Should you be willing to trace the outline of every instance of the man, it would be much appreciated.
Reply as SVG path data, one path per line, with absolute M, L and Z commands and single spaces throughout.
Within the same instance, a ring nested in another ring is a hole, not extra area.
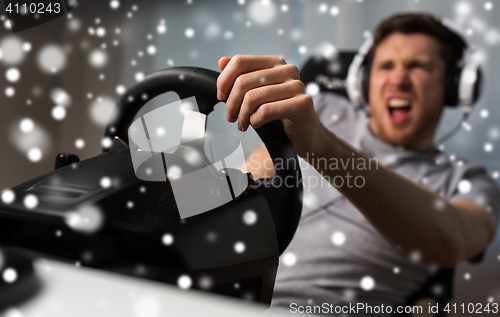
M 433 149 L 433 139 L 444 107 L 446 71 L 462 57 L 463 41 L 430 15 L 408 14 L 391 17 L 381 23 L 375 32 L 373 46 L 367 58 L 371 68 L 368 95 L 371 116 L 330 94 L 321 94 L 313 100 L 306 93 L 297 68 L 276 56 L 246 56 L 224 57 L 219 60 L 218 99 L 226 101 L 228 122 L 238 121 L 238 128 L 244 132 L 251 123 L 255 129 L 273 120 L 282 120 L 286 133 L 299 155 L 314 167 L 303 171 L 306 194 L 302 219 L 296 234 L 285 254 L 290 259 L 280 266 L 272 305 L 292 309 L 291 304 L 299 306 L 327 303 L 343 305 L 349 302 L 394 305 L 404 303 L 405 297 L 418 289 L 433 272 L 432 267 L 451 267 L 482 252 L 495 235 L 500 199 L 500 192 L 481 166 L 459 160 L 442 162 L 443 154 Z M 353 164 L 339 165 L 323 164 L 330 161 L 368 162 L 375 157 L 381 164 L 369 168 Z M 311 176 L 325 177 L 333 184 L 312 189 Z M 344 179 L 342 187 L 334 181 Z M 364 182 L 353 183 L 356 177 Z

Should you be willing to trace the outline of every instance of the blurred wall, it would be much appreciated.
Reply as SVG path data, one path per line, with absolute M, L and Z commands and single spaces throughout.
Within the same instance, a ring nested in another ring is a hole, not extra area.
M 169 1 L 83 0 L 70 14 L 30 30 L 12 34 L 4 14 L 0 18 L 0 73 L 0 108 L 0 190 L 11 187 L 53 169 L 56 153 L 67 151 L 75 153 L 84 159 L 100 153 L 103 131 L 113 106 L 125 86 L 129 87 L 144 75 L 166 67 L 186 65 L 216 69 L 219 57 L 240 54 L 281 54 L 287 62 L 300 66 L 308 56 L 327 43 L 339 50 L 354 50 L 363 42 L 363 32 L 372 30 L 380 20 L 396 12 L 424 11 L 454 19 L 467 29 L 480 49 L 486 81 L 484 93 L 468 122 L 468 127 L 445 144 L 445 150 L 451 154 L 484 163 L 496 178 L 499 168 L 500 111 L 498 107 L 500 74 L 499 52 L 500 1 L 404 0 L 349 0 L 327 1 L 227 0 L 222 1 L 182 0 Z M 457 302 L 484 302 L 490 297 L 500 302 L 500 240 L 498 236 L 481 266 L 461 265 L 457 273 Z M 254 132 L 241 133 L 225 120 L 224 107 L 221 103 L 209 120 L 209 130 L 230 132 L 241 137 L 247 155 L 260 142 Z M 449 110 L 440 126 L 439 135 L 451 130 L 459 120 L 460 112 Z M 465 280 L 464 273 L 470 273 L 472 278 Z

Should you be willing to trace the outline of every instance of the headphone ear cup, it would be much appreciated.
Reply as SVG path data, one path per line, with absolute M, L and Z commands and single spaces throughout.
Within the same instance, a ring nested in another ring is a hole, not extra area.
M 475 81 L 473 89 L 473 93 L 472 102 L 475 103 L 479 98 L 482 92 L 483 78 L 482 70 L 479 68 L 478 67 L 477 72 L 476 81 Z
M 446 75 L 445 82 L 445 105 L 451 107 L 455 107 L 458 105 L 459 97 L 459 86 L 460 76 L 462 68 L 455 66 L 449 68 Z
M 371 70 L 371 62 L 367 62 L 362 64 L 361 69 L 361 90 L 363 98 L 365 103 L 369 103 L 369 87 L 370 83 L 369 82 Z

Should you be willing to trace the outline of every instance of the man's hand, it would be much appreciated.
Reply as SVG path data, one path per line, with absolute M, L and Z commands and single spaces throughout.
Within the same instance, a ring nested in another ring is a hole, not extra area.
M 238 120 L 238 128 L 245 132 L 250 124 L 255 128 L 259 128 L 265 124 L 275 120 L 282 120 L 286 133 L 300 156 L 304 156 L 309 151 L 315 151 L 316 143 L 324 129 L 315 112 L 312 100 L 305 92 L 305 87 L 299 77 L 299 72 L 296 66 L 285 63 L 284 59 L 278 56 L 261 56 L 237 55 L 232 58 L 222 57 L 217 64 L 222 72 L 217 81 L 217 96 L 219 100 L 226 100 L 227 118 L 230 123 Z

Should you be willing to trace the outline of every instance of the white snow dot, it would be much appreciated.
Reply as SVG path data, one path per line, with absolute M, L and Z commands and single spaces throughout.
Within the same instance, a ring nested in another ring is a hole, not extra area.
M 159 127 L 155 130 L 156 134 L 158 137 L 162 137 L 165 136 L 166 132 L 166 129 L 165 128 L 160 126 L 161 127 Z
M 104 219 L 103 218 L 102 211 L 95 206 L 91 205 L 86 205 L 81 207 L 76 211 L 69 212 L 65 214 L 65 221 L 68 226 L 74 230 L 83 232 L 92 233 L 99 229 L 102 225 Z
M 185 35 L 187 38 L 191 38 L 194 37 L 195 33 L 194 29 L 190 28 L 189 28 L 185 30 Z
M 96 34 L 99 37 L 104 37 L 106 35 L 106 31 L 104 27 L 99 27 L 98 29 L 97 27 Z
M 418 251 L 412 251 L 409 256 L 411 261 L 411 262 L 416 263 L 420 262 L 422 259 L 422 254 Z
M 488 136 L 493 140 L 498 140 L 500 137 L 500 129 L 497 127 L 491 127 L 488 132 Z
M 464 274 L 464 279 L 466 280 L 470 280 L 471 278 L 471 274 L 467 272 L 467 273 Z
M 126 90 L 125 86 L 121 85 L 120 85 L 116 87 L 116 93 L 119 95 L 123 95 L 121 94 L 125 93 Z
M 244 243 L 240 241 L 241 242 L 236 242 L 234 246 L 234 251 L 237 253 L 243 253 L 245 251 L 246 247 Z
M 198 283 L 199 287 L 205 290 L 207 290 L 211 289 L 213 285 L 213 281 L 211 277 L 207 276 L 201 276 Z
M 111 186 L 112 182 L 110 178 L 108 177 L 105 177 L 101 178 L 100 182 L 100 186 L 104 188 L 109 188 Z
M 488 110 L 484 109 L 480 111 L 480 115 L 482 118 L 486 118 L 490 115 L 489 114 Z
M 191 287 L 192 283 L 192 279 L 187 275 L 182 275 L 178 278 L 177 282 L 178 286 L 182 289 L 188 289 Z
M 167 29 L 167 26 L 165 24 L 161 24 L 157 26 L 157 31 L 159 34 L 163 34 L 166 33 Z
M 141 72 L 137 72 L 135 75 L 135 80 L 138 82 L 142 81 L 144 78 L 144 74 Z
M 53 108 L 51 112 L 52 117 L 56 120 L 59 121 L 63 120 L 66 116 L 66 109 L 62 106 L 59 105 L 54 107 Z
M 5 95 L 8 97 L 13 97 L 15 94 L 15 89 L 12 87 L 7 87 L 5 90 Z
M 307 84 L 306 89 L 306 93 L 311 96 L 315 96 L 316 95 L 320 92 L 320 88 L 319 85 L 314 82 L 311 82 Z
M 463 194 L 466 194 L 470 192 L 472 188 L 472 184 L 466 179 L 464 179 L 459 182 L 458 187 L 459 192 Z
M 395 274 L 399 274 L 400 272 L 400 268 L 398 267 L 394 267 L 393 270 L 394 275 Z
M 283 256 L 283 264 L 287 266 L 292 266 L 296 264 L 297 260 L 296 254 L 289 252 Z
M 319 10 L 321 13 L 325 13 L 328 9 L 328 8 L 327 4 L 324 3 L 319 6 Z
M 77 149 L 81 149 L 85 147 L 85 141 L 83 139 L 79 138 L 80 139 L 75 140 L 75 146 Z
M 116 0 L 112 0 L 111 2 L 110 0 L 110 7 L 113 9 L 118 9 L 120 6 L 120 1 Z
M 89 61 L 92 66 L 96 68 L 100 68 L 106 65 L 108 60 L 108 56 L 106 52 L 100 49 L 95 49 L 90 53 L 89 57 Z
M 140 193 L 145 193 L 146 191 L 146 187 L 145 186 L 141 186 L 139 189 Z
M 15 36 L 8 36 L 1 41 L 0 44 L 2 59 L 4 63 L 10 65 L 14 65 L 18 64 L 23 61 L 25 57 L 25 53 L 22 46 L 23 44 L 19 38 Z
M 101 144 L 104 148 L 108 148 L 111 147 L 112 141 L 109 137 L 107 137 L 102 139 Z
M 55 234 L 57 237 L 61 237 L 62 235 L 62 231 L 61 230 L 57 230 Z
M 286 4 L 283 4 L 281 7 L 281 11 L 284 12 L 288 12 L 289 8 L 290 7 Z
M 172 66 L 174 65 L 174 61 L 171 59 L 167 59 L 166 63 L 167 61 L 167 65 Z
M 30 194 L 26 196 L 25 197 L 23 201 L 23 202 L 26 208 L 31 209 L 35 208 L 38 204 L 38 200 L 37 196 L 33 195 L 34 194 Z
M 25 42 L 24 44 L 23 42 L 22 49 L 26 52 L 27 52 L 31 51 L 32 47 L 31 43 L 27 42 Z
M 331 240 L 333 244 L 337 246 L 341 246 L 345 243 L 346 239 L 345 233 L 338 231 L 332 234 Z
M 366 276 L 361 279 L 360 284 L 361 288 L 366 291 L 371 291 L 375 286 L 375 280 L 370 276 Z
M 12 203 L 15 199 L 15 193 L 11 190 L 6 190 L 2 192 L 1 197 L 3 203 L 8 204 Z
M 42 152 L 39 148 L 35 147 L 33 148 L 31 148 L 28 152 L 28 159 L 33 162 L 37 162 L 40 161 L 43 155 Z
M 494 179 L 498 179 L 500 175 L 500 172 L 496 171 L 492 173 L 492 176 Z
M 60 88 L 55 88 L 51 90 L 50 95 L 51 99 L 55 104 L 65 106 L 69 106 L 71 103 L 71 97 L 67 92 Z
M 34 128 L 34 123 L 31 119 L 27 118 L 26 118 L 22 120 L 21 120 L 20 124 L 20 128 L 22 132 L 26 133 L 30 133 Z
M 489 297 L 488 297 L 487 301 L 490 303 L 494 302 L 494 298 L 495 297 L 491 296 Z
M 232 31 L 226 31 L 224 34 L 224 38 L 227 40 L 229 40 L 233 38 L 233 36 L 234 36 Z
M 67 57 L 65 52 L 63 48 L 57 45 L 53 44 L 49 44 L 41 49 L 38 55 L 38 65 L 44 72 L 52 74 L 58 72 L 64 68 L 67 62 Z
M 333 6 L 332 8 L 331 6 L 330 13 L 333 16 L 337 16 L 339 13 L 339 8 L 337 6 Z
M 462 16 L 468 15 L 471 11 L 471 7 L 469 3 L 467 2 L 461 1 L 463 2 L 458 3 L 455 8 L 456 12 L 460 15 L 464 15 Z
M 493 3 L 488 1 L 488 3 L 487 1 L 484 5 L 484 9 L 488 11 L 492 10 L 493 6 Z
M 238 4 L 240 5 L 244 5 L 246 1 L 244 0 L 238 0 Z
M 493 145 L 490 143 L 486 143 L 484 146 L 484 151 L 487 152 L 491 152 L 493 149 Z
M 6 268 L 3 272 L 3 277 L 4 281 L 8 283 L 12 283 L 16 281 L 17 279 L 17 272 L 15 269 L 11 268 Z
M 132 201 L 128 201 L 126 205 L 128 207 L 126 208 L 132 209 L 134 206 L 134 202 Z
M 169 179 L 170 180 L 174 180 L 178 178 L 182 175 L 182 170 L 179 166 L 175 165 L 174 165 L 167 167 L 167 176 Z
M 148 54 L 152 55 L 156 54 L 157 50 L 156 46 L 152 45 L 151 45 L 149 46 L 148 46 L 147 50 Z
M 274 19 L 276 15 L 276 11 L 277 11 L 275 3 L 269 0 L 261 0 L 259 1 L 252 1 L 249 5 L 248 10 L 248 14 L 251 20 L 257 24 L 264 25 L 271 23 Z
M 463 121 L 462 126 L 466 131 L 471 131 L 472 127 L 471 125 L 466 122 L 464 122 Z
M 243 222 L 248 225 L 252 225 L 256 223 L 257 219 L 257 215 L 255 211 L 251 210 L 247 210 L 243 215 Z
M 306 46 L 303 45 L 298 48 L 298 52 L 301 54 L 305 54 L 307 51 L 307 50 Z
M 172 234 L 168 233 L 162 236 L 162 243 L 165 245 L 169 246 L 173 244 L 174 240 L 174 238 Z
M 19 70 L 16 68 L 9 68 L 6 72 L 6 78 L 8 81 L 13 83 L 18 81 L 19 80 L 21 75 Z
M 439 198 L 435 200 L 434 205 L 435 209 L 439 211 L 443 210 L 445 208 L 446 204 L 446 202 L 442 199 Z

